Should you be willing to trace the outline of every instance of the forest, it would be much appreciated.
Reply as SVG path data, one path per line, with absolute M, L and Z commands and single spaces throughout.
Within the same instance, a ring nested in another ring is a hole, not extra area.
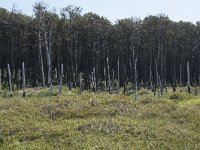
M 48 5 L 43 2 L 38 2 L 33 6 L 34 14 L 33 16 L 24 15 L 13 7 L 12 12 L 1 7 L 0 11 L 0 89 L 6 88 L 10 88 L 11 92 L 19 88 L 41 86 L 50 88 L 54 85 L 61 84 L 66 85 L 70 89 L 79 87 L 82 92 L 84 89 L 94 91 L 108 91 L 111 93 L 118 93 L 120 88 L 123 88 L 123 93 L 127 93 L 127 88 L 130 87 L 136 91 L 142 87 L 146 88 L 154 92 L 157 90 L 161 96 L 166 87 L 172 87 L 175 92 L 177 86 L 183 87 L 188 85 L 188 91 L 190 94 L 190 86 L 197 87 L 200 83 L 200 22 L 195 24 L 188 22 L 175 22 L 169 19 L 167 15 L 161 14 L 154 16 L 149 15 L 143 19 L 137 18 L 127 18 L 118 20 L 112 24 L 107 18 L 91 12 L 81 15 L 82 8 L 71 5 L 62 8 L 58 14 L 55 10 L 50 10 Z

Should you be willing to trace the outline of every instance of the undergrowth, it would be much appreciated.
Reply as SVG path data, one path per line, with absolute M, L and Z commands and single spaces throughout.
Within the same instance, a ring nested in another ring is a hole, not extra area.
M 166 93 L 161 97 L 143 89 L 139 91 L 137 100 L 134 99 L 134 94 L 123 95 L 109 94 L 104 92 L 98 93 L 94 93 L 84 92 L 80 95 L 77 90 L 68 91 L 65 87 L 60 95 L 57 91 L 50 97 L 47 89 L 39 89 L 25 97 L 21 97 L 21 93 L 16 92 L 12 98 L 4 97 L 0 97 L 0 149 L 46 149 L 50 150 L 57 149 L 113 149 L 162 149 L 200 149 L 200 97 L 190 95 L 184 92 Z

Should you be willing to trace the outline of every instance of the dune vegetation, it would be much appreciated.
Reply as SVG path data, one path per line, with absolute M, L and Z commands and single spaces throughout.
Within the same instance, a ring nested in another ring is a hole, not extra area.
M 70 91 L 64 87 L 61 95 L 54 92 L 52 96 L 48 96 L 48 89 L 38 89 L 24 97 L 21 96 L 21 91 L 15 91 L 14 96 L 10 98 L 5 91 L 0 99 L 0 149 L 49 149 L 47 150 L 56 149 L 126 149 L 196 149 L 200 149 L 200 97 L 191 95 L 183 91 L 182 93 L 169 91 L 161 97 L 159 97 L 146 90 L 141 89 L 138 93 L 138 99 L 134 100 L 134 93 L 124 94 L 109 94 L 104 92 L 98 93 L 90 93 L 86 91 L 80 95 L 77 89 Z

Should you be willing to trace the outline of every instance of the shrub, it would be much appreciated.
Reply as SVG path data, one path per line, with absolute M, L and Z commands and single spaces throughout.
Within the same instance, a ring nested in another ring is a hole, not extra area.
M 2 129 L 0 129 L 0 148 L 3 144 L 3 136 Z

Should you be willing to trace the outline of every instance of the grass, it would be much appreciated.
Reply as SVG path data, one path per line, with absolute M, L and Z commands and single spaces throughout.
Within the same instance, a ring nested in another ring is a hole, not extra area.
M 59 94 L 55 92 L 52 97 L 49 97 L 47 89 L 41 89 L 30 94 L 23 99 L 20 92 L 15 92 L 12 98 L 6 98 L 6 92 L 4 92 L 5 98 L 0 97 L 0 149 L 45 149 L 49 150 L 58 149 L 106 149 L 123 149 L 121 150 L 134 149 L 200 149 L 200 97 L 190 95 L 184 92 L 180 93 L 178 92 L 174 93 L 170 92 L 159 98 L 148 91 L 143 90 L 139 91 L 137 101 L 134 100 L 134 95 L 117 95 L 105 93 L 97 93 L 97 94 L 85 92 L 80 95 L 77 90 L 69 91 L 63 87 L 63 93 Z

